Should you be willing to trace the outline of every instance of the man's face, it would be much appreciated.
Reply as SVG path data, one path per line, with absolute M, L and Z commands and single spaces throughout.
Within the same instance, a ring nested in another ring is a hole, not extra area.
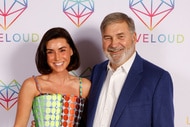
M 102 33 L 103 50 L 106 56 L 107 56 L 111 63 L 112 68 L 115 69 L 119 66 L 126 62 L 132 55 L 135 51 L 136 37 L 136 33 L 130 31 L 126 22 L 119 22 L 117 23 L 113 23 L 108 25 Z

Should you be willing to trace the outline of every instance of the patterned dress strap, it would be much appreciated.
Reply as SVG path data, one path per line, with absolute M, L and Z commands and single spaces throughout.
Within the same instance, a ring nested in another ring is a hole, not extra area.
M 41 95 L 41 88 L 40 87 L 37 79 L 36 76 L 33 75 L 33 76 L 36 86 L 37 89 L 40 93 Z
M 82 79 L 83 78 L 79 77 L 79 92 L 81 98 L 82 96 Z

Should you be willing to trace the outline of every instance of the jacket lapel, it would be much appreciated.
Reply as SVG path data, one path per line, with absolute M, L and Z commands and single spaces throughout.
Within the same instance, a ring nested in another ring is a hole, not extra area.
M 103 66 L 100 66 L 102 67 L 94 70 L 96 71 L 93 71 L 91 80 L 93 84 L 92 85 L 92 86 L 89 98 L 90 98 L 88 104 L 89 102 L 88 107 L 88 116 L 87 125 L 88 127 L 92 127 L 94 118 L 95 117 L 95 113 L 97 106 L 98 101 L 102 87 L 106 77 L 107 73 L 107 65 L 108 61 L 107 61 L 105 62 L 104 62 Z
M 115 127 L 116 124 L 120 116 L 125 108 L 127 107 L 128 103 L 129 100 L 131 96 L 138 84 L 138 83 L 140 80 L 142 76 L 140 74 L 142 71 L 143 70 L 142 65 L 142 61 L 143 61 L 138 54 L 137 54 L 133 64 L 129 72 L 122 89 L 116 105 L 114 113 L 112 119 L 111 125 L 109 126 L 114 127 Z

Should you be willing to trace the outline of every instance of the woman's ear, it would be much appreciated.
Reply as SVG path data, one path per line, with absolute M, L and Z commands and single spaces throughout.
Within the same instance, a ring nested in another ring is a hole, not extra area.
M 73 54 L 73 50 L 71 48 L 71 57 Z

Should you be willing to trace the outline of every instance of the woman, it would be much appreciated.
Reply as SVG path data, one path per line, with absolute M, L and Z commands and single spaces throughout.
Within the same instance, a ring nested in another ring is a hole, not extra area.
M 79 56 L 78 52 L 70 35 L 65 29 L 58 27 L 49 30 L 44 34 L 37 50 L 35 59 L 37 68 L 41 75 L 31 77 L 25 80 L 23 83 L 19 93 L 18 100 L 17 112 L 14 127 L 26 127 L 30 116 L 31 109 L 32 109 L 36 127 L 47 127 L 51 126 L 58 127 L 63 127 L 67 126 L 71 127 L 74 126 L 78 126 L 81 115 L 83 111 L 84 103 L 85 99 L 88 95 L 91 83 L 88 79 L 77 77 L 70 74 L 68 71 L 75 70 L 79 67 L 80 63 Z

